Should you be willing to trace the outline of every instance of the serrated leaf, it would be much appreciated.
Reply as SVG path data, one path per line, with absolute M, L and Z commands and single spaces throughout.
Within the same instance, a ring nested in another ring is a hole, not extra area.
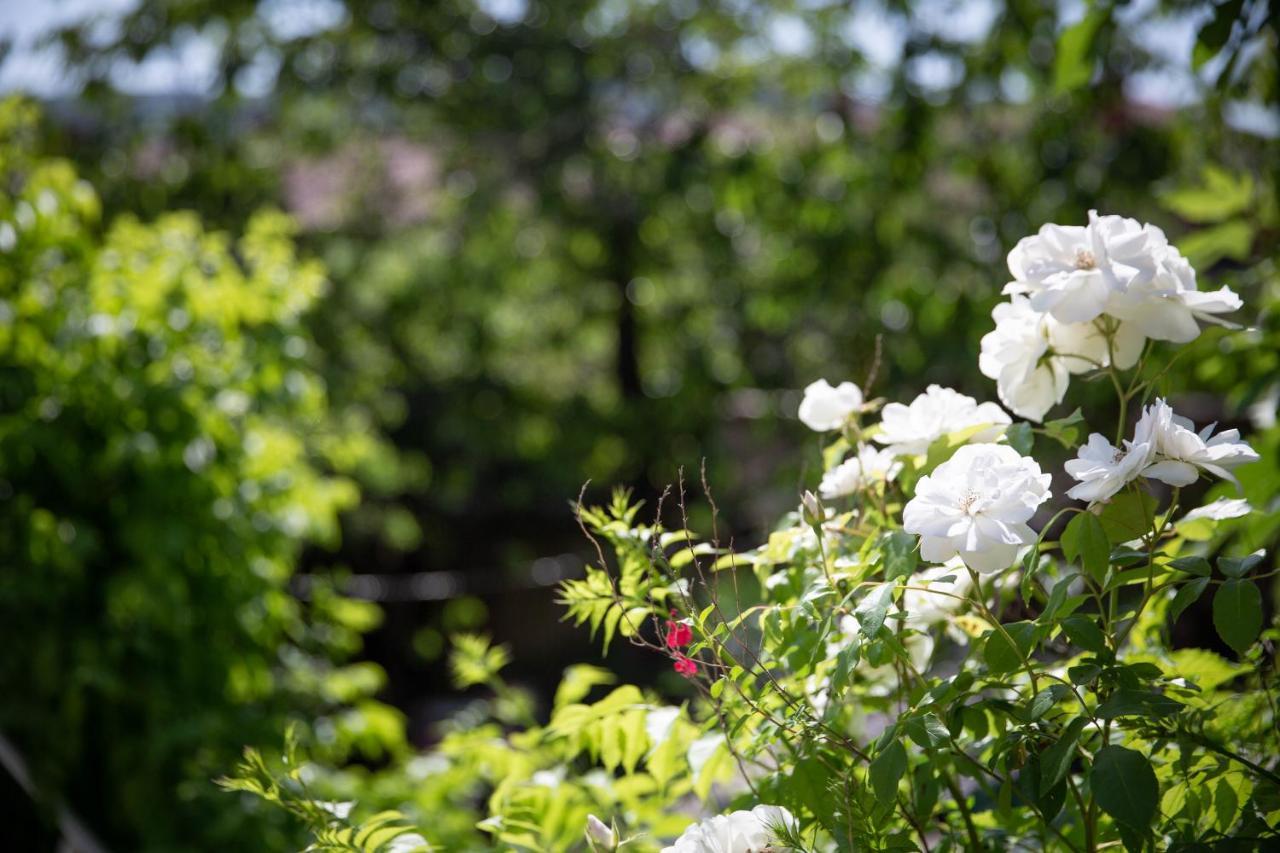
M 1220 637 L 1236 652 L 1243 654 L 1257 638 L 1262 626 L 1262 602 L 1260 590 L 1255 583 L 1246 580 L 1232 579 L 1223 584 L 1213 596 L 1213 621 Z
M 1056 581 L 1046 603 L 1044 610 L 1036 620 L 1043 625 L 1051 625 L 1068 598 L 1070 587 L 1079 577 L 1079 575 L 1071 574 Z
M 1066 417 L 1045 422 L 1041 430 L 1043 434 L 1057 441 L 1068 449 L 1074 449 L 1079 441 L 1081 430 L 1081 425 L 1084 421 L 1081 411 L 1078 407 L 1076 410 Z
M 1160 717 L 1175 714 L 1183 707 L 1182 703 L 1168 696 L 1153 691 L 1129 688 L 1119 688 L 1104 702 L 1098 706 L 1096 713 L 1099 718 L 1109 720 L 1124 716 L 1147 716 Z
M 1005 432 L 1006 442 L 1021 455 L 1026 456 L 1030 454 L 1034 444 L 1034 436 L 1031 425 L 1023 421 L 1008 427 Z
M 861 633 L 868 638 L 873 638 L 879 631 L 885 620 L 888 610 L 892 603 L 895 584 L 891 583 L 883 583 L 871 589 L 860 602 L 855 611 L 859 624 Z
M 1073 644 L 1088 651 L 1101 654 L 1108 651 L 1105 636 L 1092 617 L 1082 614 L 1077 614 L 1062 619 L 1061 626 L 1064 632 Z
M 892 740 L 877 756 L 871 763 L 869 770 L 870 782 L 877 799 L 884 803 L 891 803 L 896 797 L 899 782 L 905 773 L 907 766 L 907 754 L 900 740 Z
M 1098 583 L 1102 583 L 1107 571 L 1111 548 L 1111 544 L 1101 522 L 1098 517 L 1089 512 L 1080 512 L 1075 515 L 1064 530 L 1060 543 L 1064 554 L 1068 560 L 1074 562 L 1079 560 L 1086 572 Z
M 1211 573 L 1211 566 L 1206 558 L 1199 556 L 1185 556 L 1170 561 L 1168 565 L 1177 570 L 1190 574 L 1203 577 L 1208 577 Z
M 989 670 L 996 674 L 1014 671 L 1022 666 L 1034 643 L 1035 623 L 1023 621 L 1004 625 L 1004 631 L 994 630 L 989 634 L 983 648 L 983 658 Z
M 1117 545 L 1140 538 L 1151 531 L 1156 502 L 1152 496 L 1143 492 L 1126 492 L 1112 498 L 1110 502 L 1104 505 L 1098 518 L 1110 542 Z
M 1221 557 L 1218 561 L 1218 567 L 1224 576 L 1231 578 L 1241 578 L 1263 561 L 1265 554 L 1263 550 L 1258 551 L 1241 557 Z
M 918 564 L 917 537 L 902 530 L 896 530 L 884 535 L 882 546 L 885 580 L 891 581 L 913 574 Z
M 1090 786 L 1100 807 L 1120 824 L 1143 831 L 1150 825 L 1159 801 L 1159 786 L 1154 772 L 1147 758 L 1139 752 L 1116 745 L 1108 745 L 1097 751 L 1090 773 Z
M 1175 595 L 1168 608 L 1169 619 L 1176 621 L 1187 608 L 1199 598 L 1207 587 L 1210 581 L 1209 577 L 1199 577 L 1182 586 Z
M 926 748 L 935 748 L 946 744 L 949 739 L 948 731 L 939 717 L 932 713 L 919 717 L 913 717 L 906 722 L 905 728 L 909 737 L 920 746 Z
M 1075 755 L 1079 738 L 1087 722 L 1086 718 L 1080 716 L 1067 725 L 1059 739 L 1042 753 L 1040 763 L 1041 771 L 1040 790 L 1048 790 L 1065 779 Z

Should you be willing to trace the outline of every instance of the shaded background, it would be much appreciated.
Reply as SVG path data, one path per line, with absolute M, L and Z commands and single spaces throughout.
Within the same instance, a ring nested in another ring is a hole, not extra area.
M 1169 386 L 1198 389 L 1178 405 L 1194 417 L 1261 431 L 1274 426 L 1277 394 L 1276 24 L 1269 3 L 830 2 L 273 0 L 79 0 L 34 6 L 12 0 L 0 15 L 8 45 L 0 82 L 41 102 L 29 119 L 8 123 L 6 179 L 64 157 L 101 200 L 77 240 L 114 245 L 110 224 L 125 214 L 150 224 L 171 211 L 193 211 L 205 232 L 242 233 L 255 210 L 282 209 L 297 225 L 277 235 L 306 263 L 323 263 L 324 290 L 304 312 L 271 320 L 306 347 L 276 347 L 324 391 L 319 409 L 280 413 L 288 429 L 318 436 L 305 470 L 342 476 L 361 496 L 335 505 L 331 536 L 284 527 L 268 591 L 297 594 L 307 611 L 268 637 L 244 635 L 201 665 L 212 696 L 189 696 L 216 717 L 220 701 L 254 723 L 201 730 L 197 765 L 174 761 L 159 735 L 186 712 L 157 662 L 201 643 L 199 613 L 219 607 L 233 623 L 266 592 L 207 598 L 181 573 L 159 646 L 124 652 L 134 680 L 116 693 L 81 673 L 79 652 L 4 671 L 7 713 L 0 721 L 37 778 L 30 850 L 50 845 L 62 795 L 105 843 L 127 850 L 283 845 L 287 830 L 202 785 L 248 741 L 267 742 L 287 718 L 330 720 L 333 755 L 372 766 L 433 740 L 435 723 L 465 702 L 450 689 L 443 659 L 450 631 L 484 629 L 513 647 L 512 677 L 545 699 L 565 665 L 595 655 L 585 635 L 559 622 L 554 587 L 588 556 L 568 506 L 585 481 L 593 501 L 619 483 L 647 498 L 702 462 L 737 541 L 754 545 L 818 472 L 817 441 L 793 419 L 801 387 L 816 378 L 875 380 L 870 394 L 906 400 L 934 381 L 993 400 L 975 362 L 1013 243 L 1045 222 L 1081 223 L 1091 207 L 1162 225 L 1195 263 L 1205 287 L 1227 282 L 1243 294 L 1256 330 L 1174 370 Z M 73 432 L 5 474 L 13 524 L 24 525 L 38 506 L 57 519 L 85 512 L 75 466 L 51 490 L 46 467 L 73 442 L 92 463 L 99 433 Z M 82 621 L 55 607 L 41 629 L 12 627 L 9 647 L 98 642 L 132 632 L 80 597 Z M 173 505 L 125 496 L 123 513 L 150 513 L 170 530 L 196 529 L 187 554 L 256 535 Z M 97 547 L 72 558 L 83 581 L 139 571 L 114 519 L 95 526 Z M 162 755 L 124 807 L 105 791 L 141 745 Z M 625 679 L 666 679 L 665 664 L 617 646 L 608 661 Z M 261 695 L 222 689 L 248 648 L 263 658 Z M 333 589 L 382 607 L 335 614 L 310 605 Z M 8 395 L 10 425 L 30 426 L 41 399 L 18 391 Z M 40 583 L 0 593 L 10 614 L 49 597 Z M 315 679 L 302 688 L 286 676 L 291 648 L 306 648 Z M 44 553 L 16 546 L 4 571 L 38 575 Z M 117 705 L 134 722 L 106 733 L 91 708 Z M 244 439 L 233 424 L 217 444 L 223 459 Z M 61 750 L 41 748 L 70 729 L 90 732 Z M 177 464 L 165 476 L 200 483 L 200 467 Z M 45 695 L 19 698 L 41 670 L 50 680 Z M 230 548 L 222 578 L 250 571 Z M 362 451 L 324 450 L 333 433 Z M 1105 407 L 1106 388 L 1072 391 Z M 217 263 L 243 267 L 247 253 L 234 249 Z M 84 760 L 93 751 L 120 751 L 119 762 Z M 262 366 L 263 347 L 243 352 L 244 364 Z M 1250 487 L 1274 496 L 1272 471 Z M 352 635 L 332 644 L 330 620 Z

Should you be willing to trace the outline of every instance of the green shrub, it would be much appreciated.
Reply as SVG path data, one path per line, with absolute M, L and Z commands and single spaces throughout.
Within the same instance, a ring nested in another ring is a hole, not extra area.
M 337 711 L 334 755 L 364 737 L 371 752 L 404 746 L 399 715 L 367 698 L 382 684 L 381 670 L 369 664 L 339 667 L 381 615 L 373 605 L 339 597 L 320 579 L 304 603 L 288 587 L 304 545 L 333 546 L 339 535 L 338 514 L 360 498 L 353 474 L 385 464 L 385 452 L 356 413 L 334 412 L 312 364 L 312 344 L 300 321 L 326 289 L 322 268 L 295 258 L 288 219 L 272 212 L 254 216 L 240 238 L 205 231 L 193 214 L 171 214 L 150 225 L 126 217 L 100 229 L 96 194 L 67 163 L 37 158 L 26 145 L 32 110 L 20 101 L 0 103 L 0 337 L 0 642 L 7 651 L 0 661 L 0 730 L 26 757 L 46 816 L 66 803 L 106 842 L 124 849 L 222 849 L 233 840 L 260 836 L 265 847 L 281 846 L 287 836 L 274 817 L 217 795 L 209 780 L 226 768 L 245 742 L 277 742 L 287 716 Z

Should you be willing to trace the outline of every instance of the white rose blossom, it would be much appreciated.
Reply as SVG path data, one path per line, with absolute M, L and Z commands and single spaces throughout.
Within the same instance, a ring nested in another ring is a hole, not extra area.
M 982 338 L 979 368 L 984 375 L 997 381 L 997 392 L 1002 403 L 1017 415 L 1039 422 L 1052 406 L 1062 401 L 1072 375 L 1107 366 L 1113 362 L 1121 369 L 1132 367 L 1138 360 L 1145 339 L 1132 323 L 1119 323 L 1110 346 L 1100 328 L 1094 323 L 1062 323 L 1049 314 L 1035 310 L 1026 296 L 1014 295 L 1010 302 L 997 305 L 991 314 L 997 327 Z
M 1099 216 L 1096 211 L 1090 211 L 1088 224 L 1084 226 L 1044 225 L 1037 234 L 1022 239 L 1008 255 L 1008 267 L 1015 280 L 1005 287 L 1005 294 L 1024 293 L 1029 295 L 1032 309 L 1049 313 L 1063 323 L 1091 322 L 1103 313 L 1114 295 L 1151 280 L 1157 275 L 1160 253 L 1169 246 L 1162 229 L 1120 216 Z
M 1211 503 L 1197 508 L 1186 513 L 1177 523 L 1183 523 L 1202 519 L 1215 521 L 1219 521 L 1247 516 L 1254 508 L 1244 499 L 1233 499 L 1221 498 Z
M 824 474 L 819 489 L 821 498 L 831 500 L 853 494 L 872 484 L 892 481 L 901 470 L 902 464 L 890 450 L 863 444 L 856 455 L 847 459 Z
M 990 429 L 982 430 L 968 440 L 973 443 L 997 441 L 1011 421 L 1010 416 L 996 404 L 987 402 L 979 404 L 972 398 L 945 387 L 930 385 L 925 392 L 914 399 L 911 404 L 889 403 L 884 407 L 879 431 L 873 436 L 877 442 L 886 445 L 897 455 L 917 455 L 925 453 L 933 442 L 945 435 L 981 425 L 990 425 Z
M 662 853 L 758 853 L 762 851 L 787 849 L 779 844 L 776 831 L 785 827 L 794 829 L 798 823 L 788 810 L 778 806 L 758 805 L 749 811 L 741 810 L 725 815 L 715 816 L 689 826 L 673 845 L 663 848 Z
M 1232 429 L 1213 435 L 1216 424 L 1212 424 L 1197 433 L 1192 422 L 1187 418 L 1177 415 L 1163 399 L 1147 407 L 1137 427 L 1138 432 L 1149 431 L 1153 438 L 1155 456 L 1151 464 L 1142 471 L 1144 476 L 1161 481 L 1173 486 L 1184 486 L 1195 482 L 1202 470 L 1239 485 L 1231 469 L 1260 459 L 1259 455 L 1241 439 L 1238 430 Z
M 1133 440 L 1123 440 L 1124 448 L 1117 448 L 1101 434 L 1093 433 L 1078 451 L 1077 458 L 1067 461 L 1064 467 L 1067 473 L 1080 483 L 1067 491 L 1068 497 L 1091 503 L 1108 500 L 1143 473 L 1154 457 L 1155 445 L 1150 424 L 1140 423 Z
M 853 382 L 843 382 L 834 388 L 824 379 L 819 379 L 806 387 L 798 412 L 799 419 L 809 428 L 818 432 L 824 432 L 840 429 L 851 414 L 862 408 L 864 400 L 861 389 Z
M 1234 327 L 1218 315 L 1238 310 L 1243 304 L 1238 295 L 1225 286 L 1216 291 L 1204 292 L 1198 290 L 1194 268 L 1173 246 L 1166 246 L 1156 254 L 1159 267 L 1154 278 L 1133 284 L 1123 292 L 1114 294 L 1108 303 L 1107 313 L 1132 325 L 1143 335 L 1152 339 L 1183 343 L 1193 341 L 1201 332 L 1197 321 Z
M 1179 487 L 1189 485 L 1198 479 L 1201 470 L 1238 484 L 1231 469 L 1261 458 L 1250 446 L 1240 439 L 1238 430 L 1232 429 L 1213 435 L 1215 423 L 1197 433 L 1191 421 L 1176 414 L 1162 398 L 1146 408 L 1136 425 L 1134 439 L 1124 441 L 1124 449 L 1117 448 L 1101 435 L 1094 432 L 1075 458 L 1064 465 L 1067 473 L 1080 482 L 1066 493 L 1070 497 L 1088 502 L 1107 501 L 1129 483 L 1141 476 Z
M 988 573 L 1000 571 L 1012 565 L 1021 547 L 1035 541 L 1035 534 L 1027 524 L 1041 503 L 1050 497 L 1050 475 L 1043 473 L 1036 462 L 1006 445 L 961 446 L 953 456 L 917 483 L 915 496 L 905 505 L 903 516 L 904 530 L 921 536 L 921 557 L 929 562 L 942 563 L 957 556 L 971 569 Z
M 1185 344 L 1200 335 L 1199 321 L 1232 326 L 1218 315 L 1238 310 L 1243 303 L 1228 286 L 1212 292 L 1198 291 L 1195 271 L 1158 227 L 1128 218 L 1090 212 L 1087 226 L 1044 225 L 1037 234 L 1019 241 L 1007 258 L 1013 280 L 1004 289 L 1005 294 L 1027 294 L 1033 311 L 1046 312 L 1060 322 L 1069 324 L 1092 322 L 1103 315 L 1131 326 L 1130 335 Z

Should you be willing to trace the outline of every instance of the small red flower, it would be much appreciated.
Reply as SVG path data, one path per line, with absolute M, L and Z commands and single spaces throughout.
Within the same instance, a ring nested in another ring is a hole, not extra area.
M 665 642 L 668 648 L 681 648 L 689 645 L 692 641 L 692 631 L 689 625 L 669 619 L 666 623 L 666 633 Z M 675 616 L 676 612 L 672 610 L 670 615 Z
M 690 626 L 684 624 L 668 622 L 668 628 L 666 638 L 666 645 L 670 648 L 679 648 L 687 646 L 692 642 L 692 632 Z
M 695 661 L 682 654 L 677 653 L 673 666 L 674 670 L 681 675 L 687 678 L 691 678 L 697 674 L 698 670 L 697 665 Z

